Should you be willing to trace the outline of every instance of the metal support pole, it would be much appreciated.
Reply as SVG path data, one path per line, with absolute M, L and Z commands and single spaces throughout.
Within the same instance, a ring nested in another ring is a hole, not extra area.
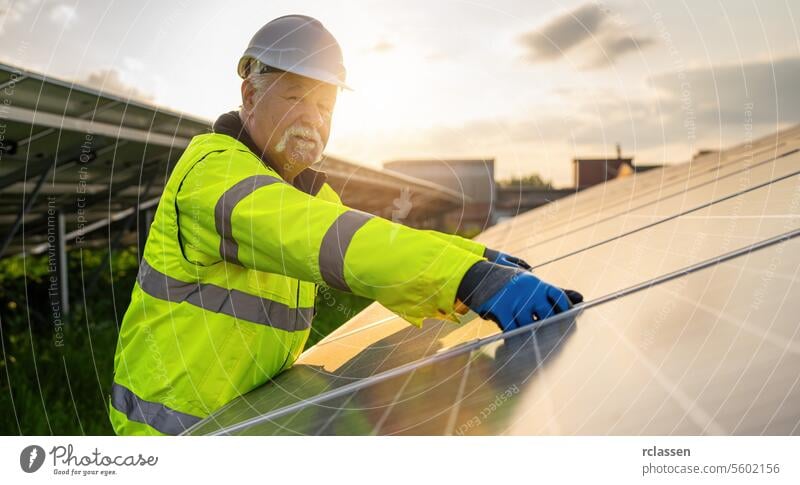
M 56 251 L 58 274 L 59 291 L 62 314 L 67 315 L 69 312 L 69 293 L 68 270 L 68 264 L 66 246 L 66 219 L 63 211 L 56 212 Z

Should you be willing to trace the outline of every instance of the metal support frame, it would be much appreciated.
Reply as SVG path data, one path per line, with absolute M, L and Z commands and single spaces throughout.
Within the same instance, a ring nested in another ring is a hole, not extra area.
M 10 173 L 0 177 L 0 188 L 5 188 L 15 183 L 23 181 L 28 178 L 27 173 L 32 172 L 31 167 L 35 169 L 42 169 L 53 165 L 53 160 L 39 161 L 41 160 L 31 160 L 27 157 L 15 161 L 23 162 L 27 165 L 18 171 Z M 54 157 L 55 165 L 62 168 L 77 163 L 81 154 L 82 145 L 73 145 L 73 146 L 61 152 Z M 112 140 L 112 142 L 101 147 L 95 151 L 95 156 L 98 157 L 129 142 L 125 140 Z
M 142 201 L 138 199 L 136 205 L 131 209 L 133 210 L 125 219 L 123 226 L 109 242 L 109 247 L 102 262 L 94 269 L 89 279 L 89 283 L 85 293 L 87 299 L 95 290 L 103 267 L 107 264 L 111 265 L 111 256 L 114 250 L 118 248 L 123 237 L 129 230 L 135 219 L 137 223 L 138 240 L 139 244 L 137 255 L 140 262 L 143 252 L 144 241 L 146 240 L 146 234 L 152 220 L 153 209 L 148 206 L 142 210 Z M 145 195 L 150 191 L 157 175 L 151 175 L 143 192 Z M 110 235 L 110 231 L 111 221 L 107 226 Z M 145 233 L 143 241 L 142 235 L 143 231 Z
M 61 305 L 61 311 L 63 315 L 69 314 L 69 291 L 68 268 L 68 261 L 66 247 L 66 218 L 63 211 L 56 211 L 56 236 L 55 240 L 56 248 L 56 260 L 58 275 L 59 297 Z
M 152 165 L 156 165 L 164 159 L 167 163 L 167 167 L 169 167 L 168 151 L 159 153 L 144 162 L 139 171 L 144 170 Z M 97 202 L 104 199 L 108 199 L 112 191 L 110 185 L 108 190 L 86 197 L 86 203 L 87 207 L 93 205 Z M 141 175 L 125 178 L 122 182 L 115 184 L 114 190 L 121 190 L 137 184 L 141 179 Z M 46 242 L 33 247 L 36 249 L 29 251 L 31 255 L 40 253 L 46 249 L 47 246 Z M 5 245 L 7 250 L 8 245 L 16 234 L 17 229 L 12 227 L 12 230 L 8 237 L 8 241 Z M 148 189 L 142 194 L 146 196 L 152 186 L 152 184 L 156 177 L 153 175 L 153 181 L 149 182 Z M 46 218 L 38 218 L 33 224 L 43 224 Z M 113 148 L 113 144 L 105 147 L 100 150 L 104 150 Z M 0 251 L 0 258 L 4 257 L 4 251 Z M 59 210 L 65 210 L 69 207 L 59 207 Z M 112 218 L 111 221 L 115 222 L 120 219 Z M 140 204 L 147 204 L 151 201 L 145 201 Z M 70 237 L 71 233 L 67 237 L 73 240 L 74 236 Z
M 38 196 L 47 177 L 52 167 L 52 165 L 45 168 L 38 179 L 33 191 L 26 201 L 24 193 L 23 195 L 23 205 L 14 223 L 5 238 L 0 249 L 0 258 L 2 258 L 9 245 L 15 236 L 19 228 L 22 224 L 25 216 L 29 210 L 30 210 Z

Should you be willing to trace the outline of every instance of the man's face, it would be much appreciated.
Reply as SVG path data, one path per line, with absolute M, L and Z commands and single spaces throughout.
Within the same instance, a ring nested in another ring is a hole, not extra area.
M 337 90 L 336 86 L 291 73 L 274 73 L 266 75 L 266 88 L 256 92 L 251 83 L 245 80 L 242 85 L 242 93 L 245 118 L 244 122 L 248 132 L 257 146 L 262 149 L 267 158 L 285 179 L 290 180 L 305 168 L 320 160 L 329 137 L 332 113 L 336 102 Z

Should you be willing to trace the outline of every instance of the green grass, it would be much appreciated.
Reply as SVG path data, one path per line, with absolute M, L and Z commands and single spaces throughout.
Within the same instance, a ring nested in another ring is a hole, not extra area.
M 3 415 L 0 419 L 0 434 L 47 435 L 51 434 L 64 435 L 86 434 L 93 435 L 112 434 L 106 411 L 106 394 L 110 385 L 113 366 L 113 356 L 117 335 L 114 325 L 88 325 L 70 321 L 64 333 L 63 346 L 59 347 L 55 345 L 52 337 L 19 330 L 7 336 L 4 320 L 4 357 L 0 362 L 1 382 L 0 406 L 3 410 Z
M 118 331 L 117 326 L 127 308 L 137 269 L 136 248 L 127 248 L 114 253 L 111 262 L 113 277 L 109 274 L 105 251 L 82 250 L 70 252 L 70 292 L 73 309 L 63 326 L 63 346 L 56 345 L 56 336 L 52 320 L 48 292 L 49 276 L 46 257 L 0 259 L 0 344 L 0 435 L 104 435 L 113 434 L 107 415 L 107 401 L 113 373 L 113 361 Z M 317 310 L 307 347 L 311 346 L 367 306 L 371 300 L 321 287 L 316 304 Z M 94 291 L 89 292 L 94 269 L 100 266 L 104 269 L 98 273 Z M 81 304 L 84 298 L 88 304 L 84 309 Z

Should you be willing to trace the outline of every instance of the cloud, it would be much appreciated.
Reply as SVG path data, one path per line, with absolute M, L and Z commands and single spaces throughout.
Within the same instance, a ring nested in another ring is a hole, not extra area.
M 19 22 L 24 16 L 35 4 L 39 3 L 38 0 L 0 0 L 0 34 L 3 34 L 8 27 Z
M 87 85 L 108 93 L 116 95 L 127 99 L 128 98 L 150 103 L 154 99 L 153 95 L 140 90 L 123 81 L 122 77 L 119 71 L 113 68 L 108 69 L 101 69 L 91 72 L 82 82 Z
M 590 70 L 604 68 L 610 66 L 617 59 L 630 52 L 635 52 L 655 43 L 654 39 L 647 37 L 634 37 L 615 34 L 606 34 L 601 40 L 601 47 L 594 57 L 584 64 L 582 68 Z
M 554 18 L 538 29 L 524 34 L 519 37 L 519 41 L 528 48 L 527 59 L 533 62 L 561 59 L 565 52 L 597 33 L 601 24 L 605 19 L 605 13 L 597 6 L 593 4 L 584 4 L 572 11 Z
M 76 6 L 64 4 L 58 4 L 51 7 L 49 11 L 49 19 L 54 23 L 66 27 L 71 26 L 77 18 L 77 11 Z
M 403 154 L 401 144 L 412 146 L 421 154 L 446 157 L 479 155 L 493 156 L 513 148 L 524 157 L 536 150 L 553 150 L 566 160 L 575 155 L 613 154 L 614 144 L 620 142 L 625 153 L 633 155 L 641 162 L 655 163 L 685 160 L 701 148 L 720 148 L 745 141 L 747 136 L 759 137 L 775 132 L 789 124 L 800 123 L 800 70 L 800 56 L 769 61 L 755 60 L 736 65 L 721 65 L 684 71 L 671 71 L 647 79 L 652 88 L 650 96 L 628 96 L 624 91 L 559 88 L 559 96 L 571 101 L 574 107 L 560 112 L 538 112 L 535 107 L 519 111 L 532 114 L 513 119 L 478 119 L 450 126 L 438 126 L 397 136 L 392 151 Z M 407 157 L 414 157 L 414 153 L 403 153 Z M 394 142 L 382 141 L 386 147 Z
M 773 60 L 760 60 L 664 73 L 649 78 L 648 82 L 668 100 L 684 106 L 684 111 L 691 111 L 699 122 L 706 124 L 743 123 L 745 106 L 752 102 L 753 124 L 800 123 L 800 57 L 784 57 Z
M 758 60 L 662 73 L 646 79 L 655 94 L 652 98 L 627 98 L 617 95 L 597 95 L 594 100 L 585 100 L 579 110 L 591 116 L 585 116 L 573 126 L 571 133 L 576 146 L 588 146 L 621 142 L 623 146 L 638 151 L 669 145 L 681 145 L 687 149 L 714 148 L 744 141 L 751 130 L 754 137 L 775 132 L 788 125 L 800 123 L 800 94 L 796 88 L 800 83 L 800 57 L 786 57 L 770 61 Z
M 570 53 L 576 52 L 579 63 L 584 69 L 598 69 L 606 67 L 630 52 L 646 47 L 654 43 L 654 39 L 648 36 L 631 33 L 619 33 L 624 27 L 612 21 L 609 10 L 592 3 L 585 3 L 566 13 L 553 18 L 540 27 L 519 36 L 517 40 L 525 50 L 524 58 L 527 62 L 536 63 L 555 61 L 564 58 Z

